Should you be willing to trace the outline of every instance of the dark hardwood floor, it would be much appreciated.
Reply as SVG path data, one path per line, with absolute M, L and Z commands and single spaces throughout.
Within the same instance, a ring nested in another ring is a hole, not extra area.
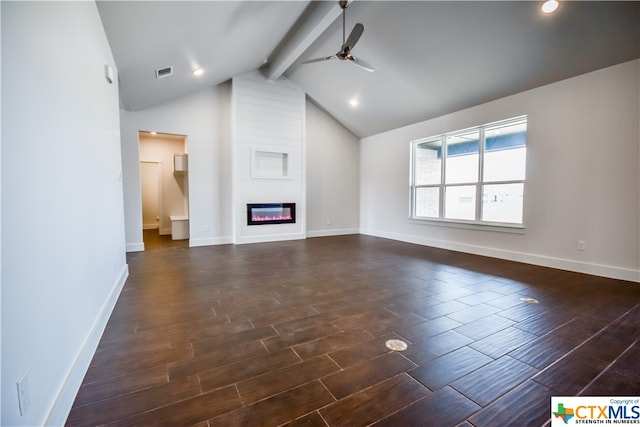
M 158 229 L 149 229 L 143 231 L 143 241 L 144 239 L 145 250 L 151 250 L 159 248 L 180 247 L 187 248 L 189 244 L 189 240 L 173 240 L 171 234 L 161 235 Z
M 279 426 L 541 426 L 549 421 L 551 395 L 640 395 L 640 284 L 632 283 L 458 253 L 365 236 L 355 235 L 273 243 L 188 248 L 186 241 L 147 244 L 148 251 L 128 255 L 130 274 L 70 413 L 67 426 Z M 385 348 L 387 339 L 400 339 L 408 343 L 407 351 L 397 352 Z M 521 298 L 534 298 L 540 303 L 528 303 Z

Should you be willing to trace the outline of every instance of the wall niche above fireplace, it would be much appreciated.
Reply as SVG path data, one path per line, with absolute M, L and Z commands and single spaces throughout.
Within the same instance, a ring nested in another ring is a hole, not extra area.
M 289 153 L 281 149 L 257 149 L 253 147 L 251 149 L 251 160 L 250 167 L 252 179 L 291 179 L 289 172 Z
M 296 203 L 263 203 L 261 204 L 247 204 L 247 225 L 262 225 L 273 224 L 296 223 Z

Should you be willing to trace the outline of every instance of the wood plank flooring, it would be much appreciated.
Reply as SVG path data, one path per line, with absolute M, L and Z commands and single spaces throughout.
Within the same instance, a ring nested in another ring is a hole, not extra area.
M 149 238 L 146 252 L 128 254 L 130 273 L 66 423 L 70 426 L 368 426 L 509 426 L 542 426 L 549 421 L 551 395 L 640 395 L 640 284 L 614 280 L 430 248 L 366 236 L 353 235 L 274 243 L 187 248 L 187 242 Z M 405 352 L 394 352 L 384 346 L 387 339 L 401 339 L 409 344 Z M 538 304 L 525 303 L 521 298 L 537 298 Z

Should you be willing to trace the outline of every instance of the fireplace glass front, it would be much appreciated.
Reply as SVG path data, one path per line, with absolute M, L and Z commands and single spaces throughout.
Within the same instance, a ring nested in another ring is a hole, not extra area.
M 264 203 L 262 204 L 247 204 L 247 225 L 256 225 L 275 224 L 292 223 L 296 223 L 295 214 L 295 203 Z

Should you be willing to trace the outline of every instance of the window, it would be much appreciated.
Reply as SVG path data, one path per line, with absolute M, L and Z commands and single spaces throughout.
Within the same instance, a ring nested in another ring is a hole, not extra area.
M 525 116 L 423 139 L 412 142 L 412 174 L 411 178 L 412 204 L 412 218 L 471 223 L 518 226 L 523 224 L 523 211 L 526 156 L 526 134 L 527 120 Z

